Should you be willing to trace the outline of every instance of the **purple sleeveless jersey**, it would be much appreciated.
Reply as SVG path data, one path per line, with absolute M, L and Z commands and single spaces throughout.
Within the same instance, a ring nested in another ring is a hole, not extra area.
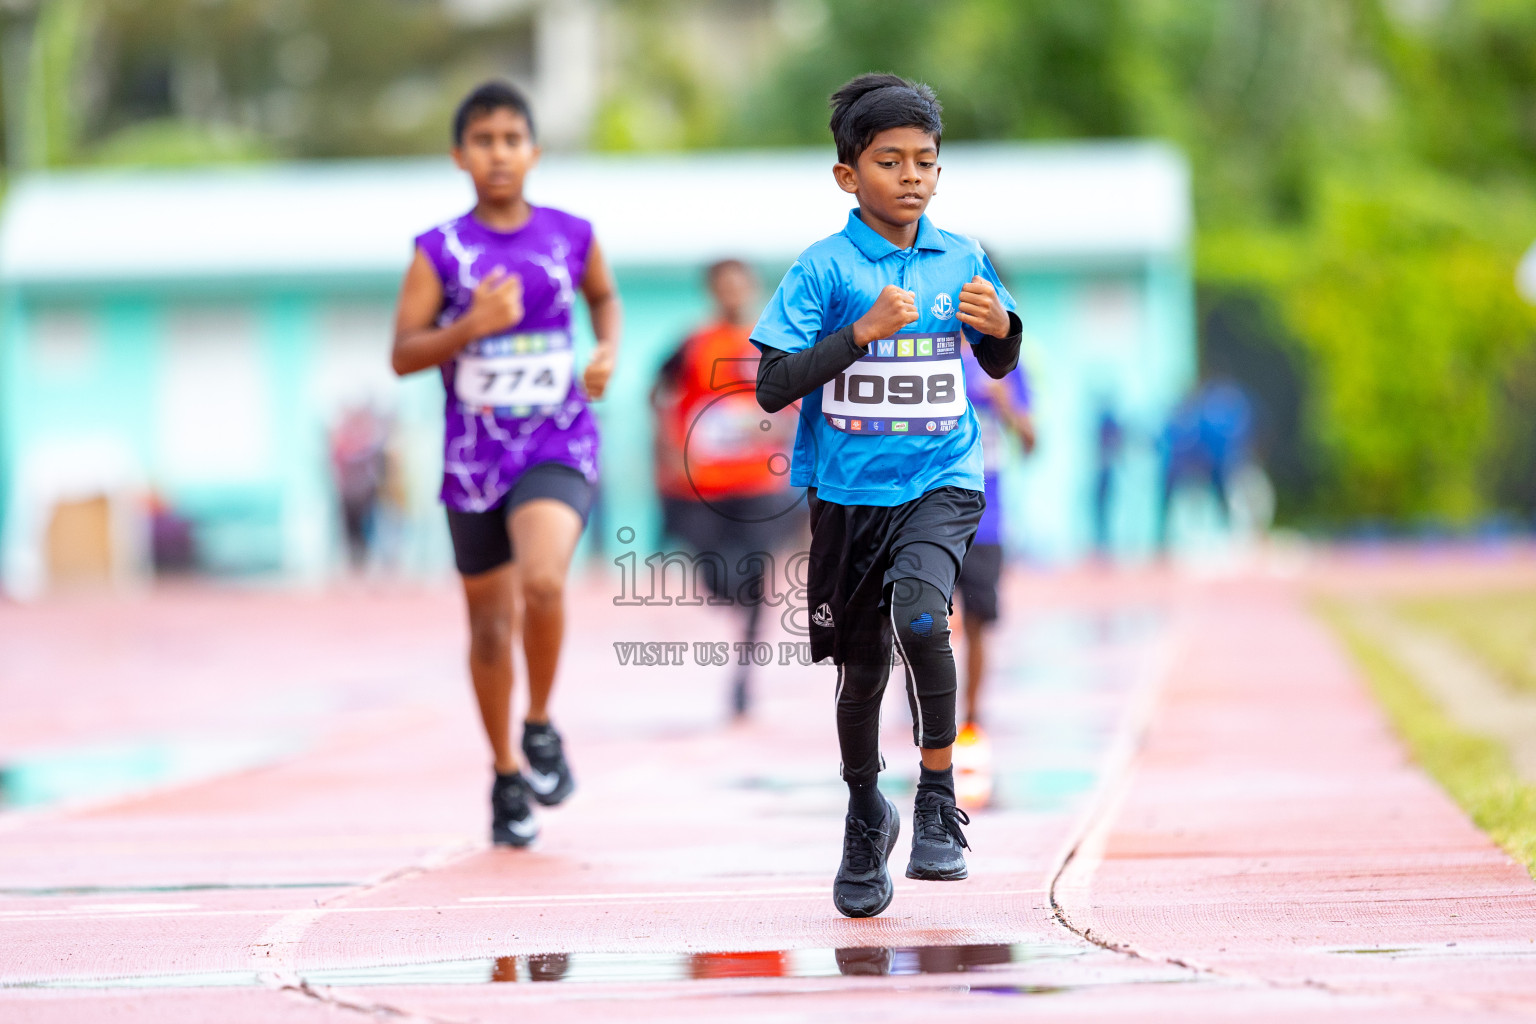
M 440 368 L 447 395 L 444 470 L 441 500 L 455 511 L 480 512 L 494 507 L 528 468 L 546 461 L 574 467 L 595 483 L 597 476 L 598 435 L 595 421 L 575 381 L 571 328 L 573 306 L 594 232 L 589 222 L 556 209 L 534 206 L 529 221 L 517 231 L 501 232 L 483 225 L 469 213 L 417 236 L 415 243 L 433 264 L 443 285 L 444 301 L 436 323 L 444 327 L 466 314 L 476 285 L 497 267 L 521 278 L 525 317 L 507 332 L 473 340 Z

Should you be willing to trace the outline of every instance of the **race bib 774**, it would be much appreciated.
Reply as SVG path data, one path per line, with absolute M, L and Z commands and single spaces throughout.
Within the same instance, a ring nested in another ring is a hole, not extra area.
M 519 413 L 558 406 L 566 399 L 573 378 L 574 356 L 569 337 L 560 331 L 506 335 L 482 340 L 458 356 L 454 376 L 455 397 L 465 405 L 478 408 L 510 409 Z
M 960 332 L 941 333 L 902 334 L 872 342 L 864 356 L 822 387 L 822 413 L 829 425 L 842 432 L 857 434 L 933 434 L 953 431 L 968 407 L 960 349 Z

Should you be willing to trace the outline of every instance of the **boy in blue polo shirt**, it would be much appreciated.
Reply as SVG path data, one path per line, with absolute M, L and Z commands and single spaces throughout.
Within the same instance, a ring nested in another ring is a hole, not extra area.
M 831 128 L 838 152 L 834 180 L 859 202 L 842 231 L 809 247 L 789 270 L 750 337 L 762 352 L 757 383 L 758 402 L 770 413 L 802 399 L 790 483 L 809 488 L 812 528 L 808 584 L 812 654 L 837 666 L 836 715 L 844 778 L 850 793 L 842 862 L 834 883 L 834 904 L 847 917 L 871 917 L 887 908 L 895 892 L 886 863 L 900 833 L 897 809 L 878 792 L 880 706 L 895 651 L 901 657 L 921 760 L 907 877 L 937 880 L 965 878 L 965 813 L 956 807 L 951 755 L 956 733 L 956 671 L 947 622 L 956 579 L 985 505 L 980 434 L 966 395 L 961 359 L 963 338 L 988 376 L 1000 379 L 1017 365 L 1022 328 L 1011 299 L 977 243 L 937 228 L 923 216 L 940 174 L 941 108 L 931 89 L 893 75 L 869 74 L 854 79 L 832 96 Z

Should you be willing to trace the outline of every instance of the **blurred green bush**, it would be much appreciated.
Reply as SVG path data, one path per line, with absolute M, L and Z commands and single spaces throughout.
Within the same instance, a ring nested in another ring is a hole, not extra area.
M 1501 508 L 1530 514 L 1530 497 L 1508 473 L 1514 462 L 1529 465 L 1532 452 L 1510 443 L 1536 423 L 1536 396 L 1511 390 L 1519 372 L 1529 365 L 1536 312 L 1514 293 L 1513 267 L 1534 235 L 1511 231 L 1511 225 L 1532 225 L 1528 199 L 1518 195 L 1496 198 L 1442 176 L 1421 174 L 1332 180 L 1322 183 L 1307 221 L 1291 229 L 1256 226 L 1203 229 L 1197 262 L 1203 285 L 1247 288 L 1260 293 L 1279 310 L 1287 344 L 1299 354 L 1307 380 L 1302 419 L 1312 478 L 1307 493 L 1286 495 L 1292 518 L 1335 524 L 1363 519 L 1466 524 Z

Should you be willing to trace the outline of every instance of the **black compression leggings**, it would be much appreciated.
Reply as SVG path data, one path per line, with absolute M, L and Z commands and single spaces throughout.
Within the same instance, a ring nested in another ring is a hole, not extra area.
M 950 746 L 955 740 L 957 678 L 948 625 L 948 601 L 941 591 L 925 581 L 909 578 L 894 581 L 887 594 L 890 616 L 883 632 L 883 655 L 876 661 L 838 665 L 837 724 L 845 781 L 872 782 L 883 764 L 879 751 L 879 709 L 890 671 L 893 638 L 897 658 L 901 659 L 914 725 L 914 743 L 922 749 L 938 749 Z

